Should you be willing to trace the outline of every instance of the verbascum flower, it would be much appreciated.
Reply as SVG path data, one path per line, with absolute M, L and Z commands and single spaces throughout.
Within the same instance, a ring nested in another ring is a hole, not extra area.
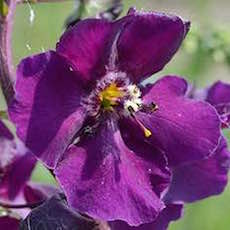
M 174 205 L 165 202 L 163 198 L 169 187 L 171 179 L 170 168 L 178 166 L 193 161 L 199 161 L 213 154 L 218 146 L 220 137 L 220 121 L 215 109 L 207 103 L 186 98 L 187 82 L 181 78 L 173 76 L 164 77 L 152 85 L 144 87 L 140 84 L 143 80 L 162 69 L 171 59 L 180 46 L 189 29 L 189 23 L 176 16 L 171 16 L 159 13 L 150 13 L 138 12 L 131 8 L 128 15 L 114 22 L 109 22 L 102 19 L 85 19 L 65 32 L 57 45 L 56 51 L 51 51 L 26 58 L 20 64 L 17 69 L 16 96 L 9 110 L 10 116 L 16 125 L 18 135 L 30 150 L 50 168 L 54 170 L 56 177 L 67 197 L 68 202 L 71 207 L 94 218 L 109 221 L 121 220 L 132 226 L 153 223 L 168 210 L 166 205 Z M 170 216 L 167 220 L 174 220 L 172 212 Z
M 15 230 L 19 228 L 20 220 L 25 217 L 31 211 L 29 209 L 32 205 L 45 200 L 59 192 L 59 190 L 52 186 L 35 183 L 31 182 L 30 178 L 37 161 L 34 155 L 24 147 L 24 145 L 18 140 L 13 135 L 3 122 L 0 119 L 0 205 L 3 210 L 1 213 L 0 222 L 0 229 L 6 229 Z M 17 209 L 17 205 L 22 205 L 26 207 Z M 12 208 L 16 206 L 16 209 Z
M 24 146 L 19 140 L 17 140 L 11 132 L 0 119 L 0 175 L 1 179 L 0 182 L 0 200 L 7 200 L 12 201 L 16 199 L 16 198 L 24 188 L 25 184 L 28 182 L 37 161 L 34 155 L 28 150 Z

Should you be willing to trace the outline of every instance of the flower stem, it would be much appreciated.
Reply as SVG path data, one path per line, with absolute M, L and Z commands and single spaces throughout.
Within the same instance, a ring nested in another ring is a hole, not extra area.
M 13 24 L 13 20 L 15 12 L 16 6 L 19 3 L 25 3 L 29 1 L 23 0 L 3 0 L 5 5 L 6 3 L 6 9 L 7 9 L 3 14 L 3 10 L 1 13 L 0 18 L 0 83 L 2 90 L 2 92 L 6 100 L 7 105 L 9 105 L 13 97 L 15 92 L 14 91 L 13 83 L 15 79 L 15 74 L 13 66 L 12 58 L 11 41 L 11 37 Z M 38 2 L 51 2 L 70 1 L 68 0 L 33 0 L 31 1 L 35 3 Z
M 14 73 L 12 61 L 11 46 L 11 35 L 13 23 L 13 18 L 16 6 L 16 0 L 9 0 L 7 6 L 8 10 L 6 15 L 1 14 L 0 19 L 0 82 L 3 94 L 5 97 L 8 106 L 14 94 L 13 83 L 14 77 Z
M 17 3 L 29 3 L 27 2 L 34 3 L 49 3 L 56 2 L 60 2 L 73 1 L 71 0 L 17 0 Z

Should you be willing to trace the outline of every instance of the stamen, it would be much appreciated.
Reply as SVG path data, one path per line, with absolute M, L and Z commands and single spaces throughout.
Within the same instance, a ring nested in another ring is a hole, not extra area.
M 141 121 L 138 120 L 134 114 L 135 111 L 134 111 L 132 107 L 130 107 L 128 108 L 131 115 L 137 123 L 141 129 L 144 133 L 144 135 L 147 139 L 148 138 L 152 135 L 151 131 L 142 124 Z
M 150 114 L 158 110 L 159 109 L 158 105 L 152 102 L 148 105 L 144 105 L 143 103 L 141 110 L 146 113 L 150 113 Z
M 148 129 L 135 117 L 135 119 L 138 124 L 143 131 L 144 132 L 144 136 L 147 138 L 149 138 L 152 134 L 150 130 Z

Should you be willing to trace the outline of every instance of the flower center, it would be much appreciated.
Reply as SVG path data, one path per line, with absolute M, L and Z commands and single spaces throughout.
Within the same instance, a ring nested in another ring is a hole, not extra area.
M 88 125 L 91 129 L 95 129 L 99 123 L 102 116 L 105 112 L 113 113 L 119 117 L 126 116 L 124 117 L 129 117 L 134 120 L 137 125 L 139 126 L 143 133 L 146 138 L 150 137 L 152 134 L 150 130 L 141 123 L 137 118 L 135 114 L 139 111 L 152 112 L 156 110 L 156 105 L 144 105 L 141 99 L 141 92 L 139 88 L 134 84 L 130 84 L 129 80 L 126 74 L 122 72 L 108 72 L 102 79 L 98 81 L 94 89 L 88 97 L 84 98 L 82 102 L 85 107 L 87 111 L 88 117 L 94 124 Z M 86 128 L 84 128 L 84 132 L 86 132 Z
M 114 112 L 122 116 L 122 115 L 126 116 L 130 115 L 130 110 L 133 113 L 137 112 L 141 107 L 142 103 L 141 98 L 141 93 L 137 86 L 133 84 L 130 84 L 129 80 L 126 74 L 122 72 L 108 72 L 102 79 L 98 81 L 94 89 L 88 97 L 84 98 L 82 102 L 86 109 L 89 116 L 93 117 L 98 115 L 102 112 L 108 111 L 110 112 Z
M 123 88 L 118 87 L 116 83 L 111 83 L 111 84 L 101 91 L 98 96 L 101 103 L 101 107 L 106 110 L 112 110 L 114 105 L 115 106 L 118 105 L 118 101 L 123 97 L 125 96 L 125 92 L 121 89 Z
M 135 116 L 135 112 L 139 110 L 142 105 L 141 97 L 141 93 L 138 87 L 137 86 L 132 84 L 125 87 L 120 87 L 115 83 L 113 82 L 102 90 L 99 94 L 98 96 L 101 103 L 101 105 L 102 109 L 110 111 L 113 111 L 114 107 L 120 105 L 122 109 L 119 111 L 123 114 L 121 115 L 129 116 L 133 117 L 133 118 L 143 132 L 145 137 L 149 138 L 152 134 L 151 131 L 144 126 Z

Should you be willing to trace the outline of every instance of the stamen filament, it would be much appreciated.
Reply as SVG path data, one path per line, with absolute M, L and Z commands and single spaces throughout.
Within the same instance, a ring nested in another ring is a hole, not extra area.
M 135 117 L 135 119 L 138 124 L 143 131 L 146 138 L 149 138 L 152 134 L 150 130 L 148 129 Z
M 137 123 L 141 129 L 144 133 L 144 135 L 147 139 L 148 138 L 152 135 L 151 131 L 142 124 L 141 121 L 138 120 L 134 114 L 134 111 L 132 107 L 130 107 L 128 108 L 131 115 Z

